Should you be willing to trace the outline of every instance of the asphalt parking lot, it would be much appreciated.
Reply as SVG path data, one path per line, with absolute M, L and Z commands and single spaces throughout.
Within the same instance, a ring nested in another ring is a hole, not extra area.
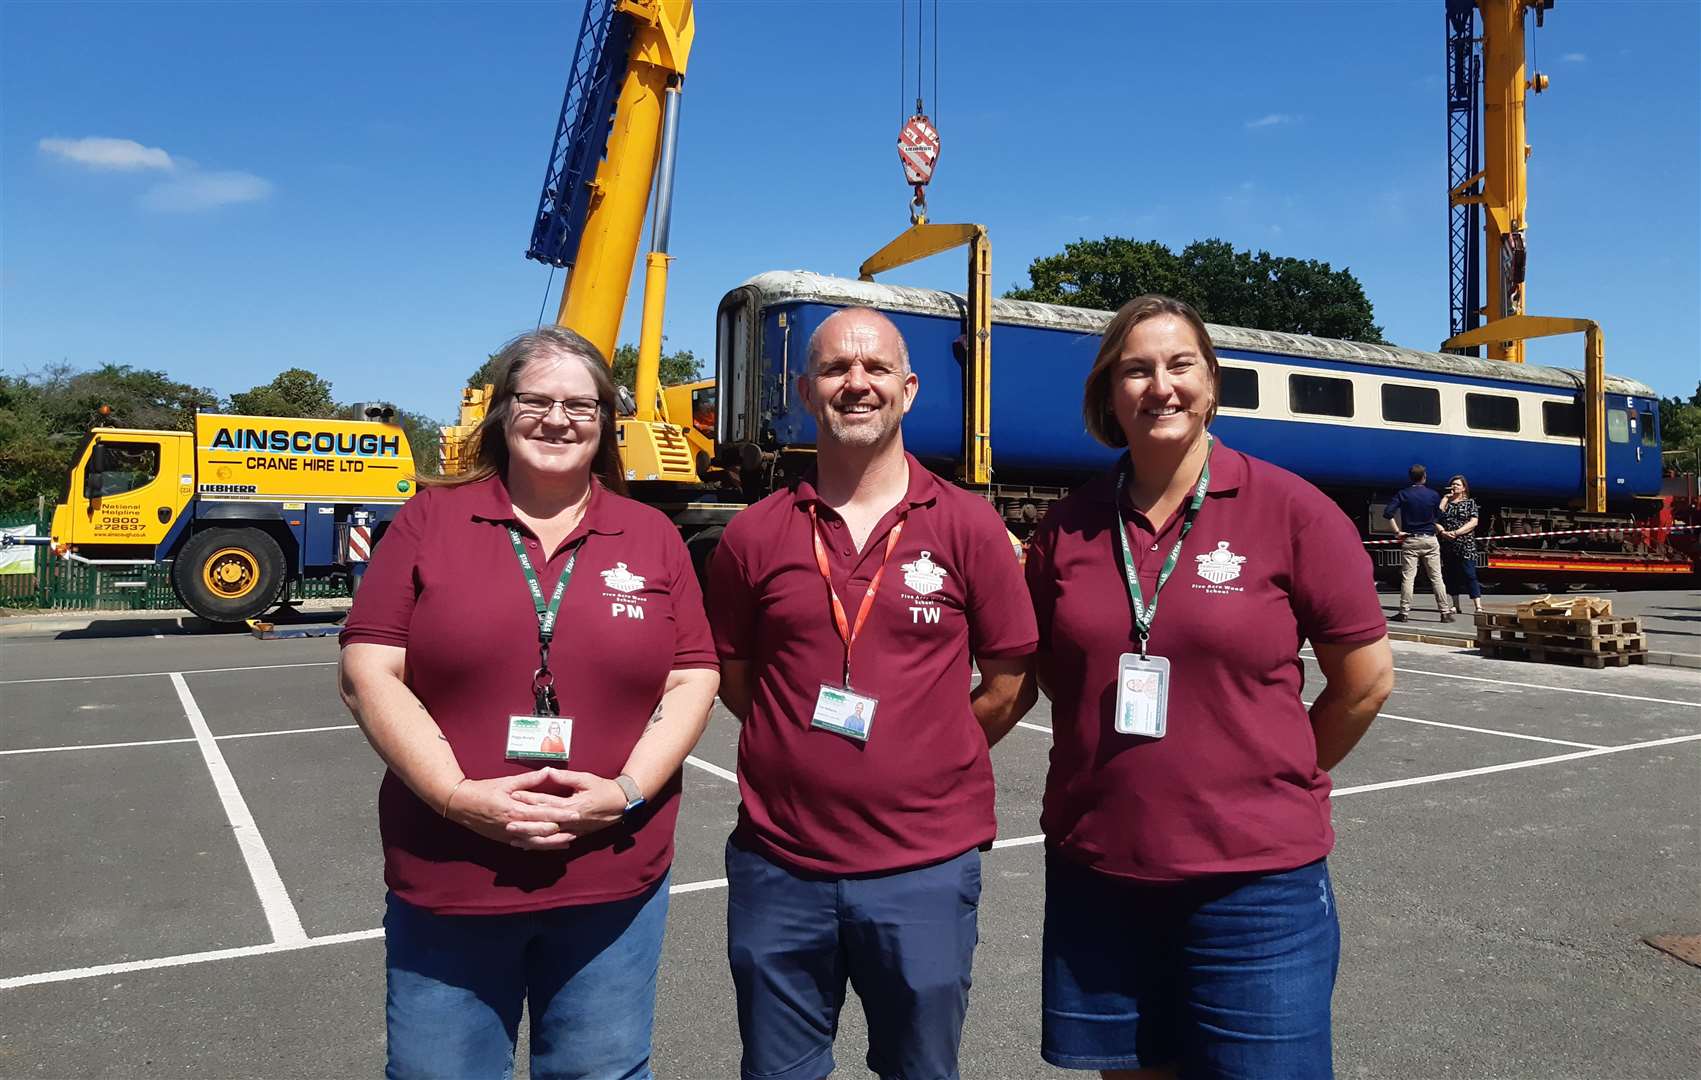
M 373 805 L 381 769 L 334 693 L 334 640 L 20 634 L 0 640 L 0 1076 L 369 1076 L 383 1070 L 382 884 Z M 1597 671 L 1490 660 L 1450 647 L 1397 642 L 1398 687 L 1366 741 L 1336 773 L 1338 847 L 1332 862 L 1345 936 L 1336 1007 L 1337 1070 L 1342 1077 L 1694 1077 L 1701 971 L 1642 944 L 1644 934 L 1700 931 L 1697 819 L 1701 816 L 1701 679 L 1693 669 L 1638 666 Z M 658 1077 L 736 1077 L 738 1042 L 725 963 L 722 846 L 736 814 L 735 723 L 719 708 L 688 769 L 655 1038 Z M 1035 835 L 1050 732 L 1044 704 L 994 752 L 1000 783 L 1000 845 L 986 855 L 981 930 L 962 1069 L 966 1078 L 1062 1076 L 1037 1057 L 1042 850 Z M 839 1076 L 862 1075 L 863 1030 L 853 996 L 840 1031 Z

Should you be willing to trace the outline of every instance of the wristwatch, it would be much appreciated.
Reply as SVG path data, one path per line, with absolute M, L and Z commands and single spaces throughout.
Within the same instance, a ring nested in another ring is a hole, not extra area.
M 620 786 L 627 800 L 622 812 L 622 817 L 629 817 L 638 810 L 645 806 L 647 801 L 635 781 L 628 775 L 623 773 L 615 778 L 615 782 Z

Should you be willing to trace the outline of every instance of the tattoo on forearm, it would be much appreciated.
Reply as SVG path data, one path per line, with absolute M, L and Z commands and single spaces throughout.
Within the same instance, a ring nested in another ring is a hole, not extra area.
M 662 705 L 659 701 L 646 725 L 646 730 L 658 724 L 663 718 L 663 709 Z

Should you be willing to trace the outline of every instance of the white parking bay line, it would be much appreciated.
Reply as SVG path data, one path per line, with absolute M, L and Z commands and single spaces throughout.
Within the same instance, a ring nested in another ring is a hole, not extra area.
M 1049 735 L 1053 733 L 1052 728 L 1046 726 L 1025 721 L 1017 721 L 1016 726 L 1044 733 Z
M 1332 793 L 1335 797 L 1432 783 L 1571 761 L 1634 750 L 1639 750 L 1701 740 L 1701 734 L 1691 734 L 1631 744 L 1578 751 L 1572 753 L 1444 773 L 1367 784 L 1337 789 Z
M 1626 700 L 1701 708 L 1701 701 L 1668 699 L 1547 684 L 1534 684 L 1497 678 L 1465 675 L 1408 668 L 1396 666 L 1393 670 L 1398 673 L 1426 676 L 1436 678 L 1489 683 L 1501 686 L 1605 697 Z M 1300 650 L 1303 656 L 1315 659 L 1315 653 L 1308 648 Z
M 0 979 L 1 990 L 191 965 L 222 960 L 266 955 L 381 938 L 384 930 L 378 928 L 303 940 L 292 943 L 277 942 L 118 963 L 46 972 Z
M 177 674 L 210 674 L 233 672 L 335 666 L 337 661 L 253 665 L 200 669 L 187 669 L 177 672 L 160 671 L 57 677 L 0 680 L 0 685 L 16 685 L 42 683 L 73 682 L 167 676 Z
M 717 890 L 728 886 L 728 878 L 717 878 L 671 886 L 669 890 L 670 895 L 682 894 L 695 892 Z
M 726 769 L 703 760 L 693 755 L 689 755 L 685 759 L 686 763 L 694 766 L 719 778 L 729 782 L 737 783 L 737 777 L 735 773 Z
M 0 978 L 0 991 L 34 986 L 235 959 L 284 953 L 383 938 L 384 930 L 379 928 L 302 939 L 292 942 L 276 942 L 109 964 L 67 969 Z M 670 895 L 718 890 L 727 887 L 727 879 L 719 878 L 670 886 Z
M 0 756 L 154 746 L 197 742 L 196 738 L 191 737 L 90 744 L 75 744 L 0 750 Z M 255 732 L 233 733 L 214 736 L 215 741 L 235 740 L 332 731 L 357 730 L 357 724 L 343 724 L 293 729 L 279 729 Z
M 0 756 L 49 753 L 84 750 L 97 750 L 178 744 L 196 742 L 194 737 L 178 738 L 92 744 L 80 744 L 0 750 Z
M 180 673 L 172 672 L 170 678 L 187 716 L 248 869 L 276 944 L 299 945 L 307 940 L 307 936 L 274 863 L 236 782 L 199 708 Z
M 1377 719 L 1389 719 L 1424 725 L 1498 736 L 1508 738 L 1541 742 L 1587 749 L 1609 749 L 1598 744 L 1585 743 L 1495 729 L 1491 729 L 1398 715 L 1383 712 L 1378 714 Z

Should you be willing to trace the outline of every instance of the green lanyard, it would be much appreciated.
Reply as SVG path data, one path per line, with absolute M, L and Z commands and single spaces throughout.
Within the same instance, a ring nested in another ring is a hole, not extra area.
M 549 666 L 549 652 L 561 602 L 570 581 L 583 539 L 576 541 L 551 598 L 546 602 L 538 577 L 525 551 L 522 534 L 510 525 L 508 532 L 532 597 L 538 618 L 540 659 L 533 680 L 533 690 L 536 714 L 542 716 L 558 716 L 559 705 L 553 688 L 554 678 Z
M 1154 587 L 1154 594 L 1149 607 L 1144 601 L 1126 524 L 1121 518 L 1120 503 L 1129 474 L 1126 463 L 1119 469 L 1115 496 L 1118 500 L 1117 529 L 1120 540 L 1119 555 L 1130 597 L 1142 660 L 1147 657 L 1147 642 L 1156 615 L 1159 593 L 1173 572 L 1185 541 L 1203 504 L 1209 481 L 1209 454 L 1213 443 L 1208 441 L 1207 456 L 1183 519 L 1178 539 L 1161 569 Z

